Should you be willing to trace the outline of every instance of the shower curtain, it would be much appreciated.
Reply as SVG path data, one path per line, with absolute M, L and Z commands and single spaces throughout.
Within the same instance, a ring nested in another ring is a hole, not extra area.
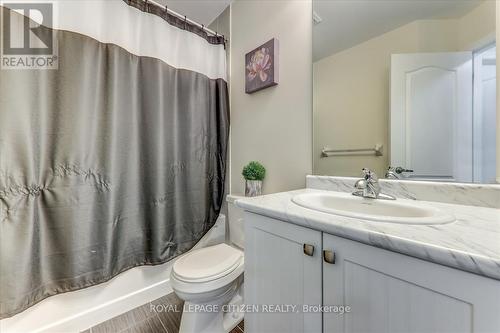
M 5 55 L 6 38 L 22 38 L 34 33 L 42 41 L 51 41 L 54 64 L 33 64 L 36 68 L 17 63 L 3 62 L 0 72 L 0 318 L 10 317 L 49 296 L 99 284 L 134 266 L 161 264 L 189 250 L 216 221 L 223 199 L 229 126 L 224 39 L 219 36 L 208 36 L 205 30 L 169 14 L 163 9 L 139 0 L 98 0 L 76 1 L 54 1 L 52 7 L 38 9 L 51 24 L 18 32 L 22 36 L 15 36 L 15 28 L 23 27 L 28 11 L 1 6 L 3 49 Z M 30 20 L 29 28 L 39 24 Z

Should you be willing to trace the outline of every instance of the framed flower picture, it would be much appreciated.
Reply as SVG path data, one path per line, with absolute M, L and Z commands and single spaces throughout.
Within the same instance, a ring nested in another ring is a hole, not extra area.
M 249 94 L 278 84 L 278 39 L 273 38 L 245 55 L 245 92 Z

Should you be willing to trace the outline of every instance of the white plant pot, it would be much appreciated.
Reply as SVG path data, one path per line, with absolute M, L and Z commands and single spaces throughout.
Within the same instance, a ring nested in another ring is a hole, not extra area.
M 245 183 L 245 196 L 250 197 L 262 195 L 262 183 L 264 183 L 260 180 L 246 180 Z

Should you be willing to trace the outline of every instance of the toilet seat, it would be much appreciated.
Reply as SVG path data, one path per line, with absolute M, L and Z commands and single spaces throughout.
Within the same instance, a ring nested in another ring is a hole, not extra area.
M 226 244 L 216 245 L 196 250 L 188 253 L 178 259 L 173 266 L 173 272 L 177 279 L 186 282 L 196 282 L 196 283 L 212 281 L 220 278 L 232 272 L 240 265 L 243 258 L 243 252 Z
M 195 294 L 211 292 L 228 286 L 232 283 L 237 280 L 244 270 L 244 255 L 242 251 L 226 244 L 219 244 L 189 252 L 178 259 L 172 267 L 171 278 L 172 287 L 175 291 L 187 294 Z

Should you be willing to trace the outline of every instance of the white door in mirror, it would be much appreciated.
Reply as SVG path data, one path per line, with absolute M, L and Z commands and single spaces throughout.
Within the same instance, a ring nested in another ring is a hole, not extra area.
M 414 179 L 472 182 L 472 52 L 462 52 L 395 54 L 391 56 L 391 108 L 390 113 L 391 165 L 414 170 L 408 177 Z

